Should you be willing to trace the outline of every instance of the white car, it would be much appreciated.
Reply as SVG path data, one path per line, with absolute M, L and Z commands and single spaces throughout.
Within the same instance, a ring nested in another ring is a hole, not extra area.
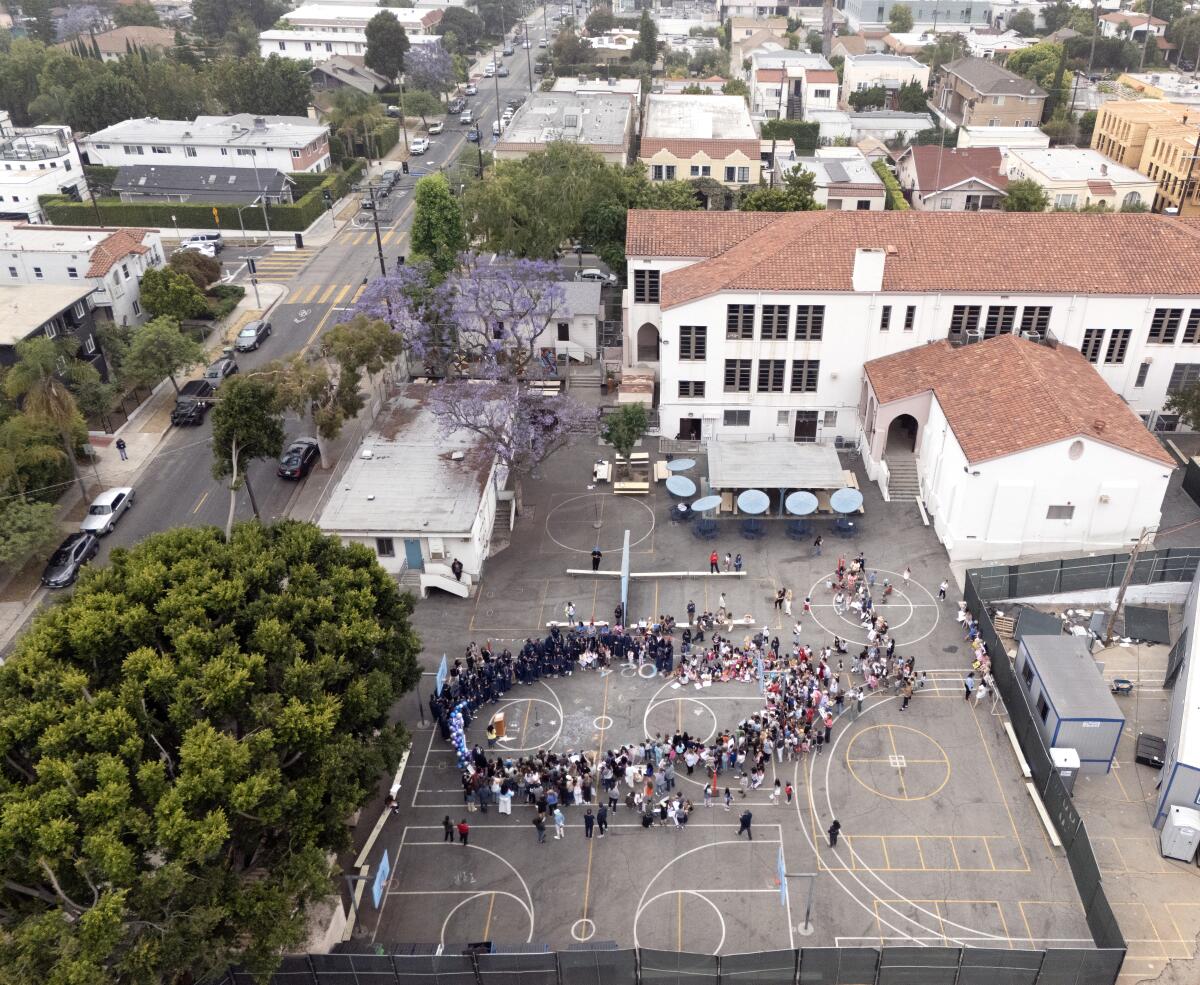
M 492 133 L 494 137 L 500 137 L 503 127 L 500 121 L 493 121 L 492 128 Z
M 179 253 L 196 253 L 209 258 L 215 258 L 217 252 L 215 247 L 212 243 L 192 242 L 180 247 L 176 252 Z
M 442 133 L 444 129 L 444 121 L 438 120 L 429 124 L 427 132 L 432 135 L 434 135 Z
M 576 273 L 575 278 L 576 281 L 599 283 L 603 285 L 616 285 L 618 281 L 617 277 L 613 274 L 605 272 L 596 268 L 585 268 Z
M 430 144 L 428 138 L 419 137 L 412 140 L 410 144 L 410 153 L 415 156 L 424 154 L 428 151 Z
M 132 507 L 134 500 L 134 490 L 130 487 L 121 487 L 108 490 L 94 500 L 80 526 L 82 532 L 103 536 L 111 532 L 120 518 L 126 510 Z

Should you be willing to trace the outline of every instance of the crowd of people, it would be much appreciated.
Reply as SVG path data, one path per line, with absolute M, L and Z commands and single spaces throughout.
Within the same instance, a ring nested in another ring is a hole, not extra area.
M 471 810 L 512 813 L 514 803 L 530 806 L 539 843 L 553 825 L 556 839 L 565 837 L 565 815 L 574 807 L 582 817 L 587 837 L 604 835 L 612 815 L 623 809 L 639 819 L 643 827 L 685 828 L 697 802 L 729 810 L 766 784 L 770 766 L 816 757 L 831 742 L 840 717 L 849 711 L 857 716 L 870 693 L 889 689 L 902 697 L 901 711 L 928 681 L 911 656 L 899 656 L 885 615 L 889 586 L 876 580 L 861 554 L 848 563 L 842 557 L 826 587 L 836 611 L 853 614 L 867 640 L 856 653 L 838 636 L 825 646 L 802 643 L 799 620 L 788 644 L 762 630 L 738 642 L 726 633 L 730 618 L 723 594 L 716 613 L 698 613 L 691 602 L 684 627 L 664 615 L 634 627 L 621 624 L 619 607 L 613 625 L 578 622 L 552 626 L 544 639 L 527 638 L 516 652 L 471 643 L 450 669 L 442 694 L 430 697 L 430 709 L 445 738 L 450 738 L 450 714 L 459 707 L 467 724 L 482 706 L 498 702 L 513 687 L 582 671 L 651 666 L 669 682 L 702 687 L 724 682 L 758 682 L 763 706 L 733 726 L 704 739 L 682 730 L 617 744 L 603 750 L 539 750 L 518 756 L 493 751 L 500 741 L 492 722 L 487 727 L 487 749 L 476 742 L 461 775 L 464 803 Z M 794 795 L 791 785 L 775 778 L 768 801 L 788 804 Z M 698 782 L 685 793 L 679 786 L 680 774 Z

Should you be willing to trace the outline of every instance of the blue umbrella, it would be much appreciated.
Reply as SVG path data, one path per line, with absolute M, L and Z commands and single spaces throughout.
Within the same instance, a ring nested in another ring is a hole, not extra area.
M 744 490 L 738 497 L 737 502 L 739 510 L 744 513 L 753 514 L 763 514 L 769 507 L 769 498 L 766 493 L 756 489 Z
M 863 496 L 861 491 L 847 487 L 838 490 L 833 493 L 830 499 L 831 508 L 836 512 L 844 514 L 855 512 L 862 506 Z
M 688 470 L 696 466 L 696 461 L 686 458 L 673 460 L 667 463 L 667 469 L 672 472 L 680 472 Z
M 815 495 L 810 492 L 802 490 L 788 495 L 785 501 L 785 507 L 790 514 L 798 516 L 806 516 L 815 512 L 818 506 L 818 501 Z
M 692 480 L 684 476 L 672 475 L 666 479 L 665 484 L 668 491 L 673 495 L 681 497 L 689 497 L 695 494 L 696 490 L 696 485 Z
M 691 507 L 694 512 L 705 512 L 716 509 L 721 505 L 721 497 L 716 495 L 708 495 L 692 503 Z

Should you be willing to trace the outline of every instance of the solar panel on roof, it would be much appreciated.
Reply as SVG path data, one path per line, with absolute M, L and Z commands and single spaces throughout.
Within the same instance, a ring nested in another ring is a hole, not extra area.
M 850 176 L 843 166 L 837 162 L 827 160 L 823 162 L 825 169 L 833 183 L 844 183 L 849 182 Z

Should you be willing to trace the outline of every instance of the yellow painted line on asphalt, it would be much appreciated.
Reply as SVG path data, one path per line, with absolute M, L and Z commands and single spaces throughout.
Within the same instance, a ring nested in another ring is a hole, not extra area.
M 205 491 L 196 504 L 192 511 L 193 514 L 197 513 L 209 495 L 209 491 Z
M 397 231 L 394 229 L 390 229 L 383 235 L 382 240 L 383 244 L 386 245 L 390 244 Z
M 330 298 L 337 287 L 337 285 L 330 285 L 321 297 L 319 303 L 323 304 L 327 303 Z
M 366 289 L 366 284 L 360 284 L 358 288 L 355 292 L 351 300 L 353 303 L 357 302 Z
M 313 286 L 306 294 L 306 295 L 301 303 L 308 303 L 314 300 L 314 299 L 321 288 L 320 284 Z
M 343 301 L 351 289 L 353 285 L 344 285 L 333 303 L 336 305 L 340 305 Z

